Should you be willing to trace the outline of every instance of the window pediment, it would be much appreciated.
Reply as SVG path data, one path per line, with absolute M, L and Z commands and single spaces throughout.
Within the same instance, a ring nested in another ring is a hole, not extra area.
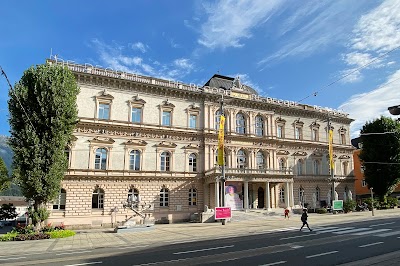
M 298 151 L 294 153 L 293 152 L 292 156 L 307 156 L 307 152 L 303 151 Z
M 300 117 L 299 119 L 297 119 L 293 122 L 293 126 L 296 126 L 303 127 L 304 123 L 305 122 L 300 121 Z
M 170 102 L 169 102 L 168 98 L 167 100 L 163 101 L 161 105 L 160 106 L 161 108 L 166 109 L 172 109 L 176 106 Z
M 278 150 L 277 153 L 277 155 L 288 155 L 291 153 L 289 151 L 285 150 Z
M 123 144 L 130 146 L 146 146 L 147 144 L 147 142 L 143 140 L 133 139 L 131 139 L 129 140 Z
M 142 106 L 147 103 L 145 102 L 147 101 L 142 100 L 144 99 L 139 98 L 139 96 L 137 95 L 131 98 L 133 99 L 129 100 L 128 99 L 128 103 L 131 105 Z
M 195 105 L 194 103 L 190 105 L 189 106 L 187 110 L 190 112 L 200 112 L 200 107 Z
M 100 94 L 96 96 L 96 99 L 100 100 L 104 100 L 111 101 L 115 98 L 105 90 L 107 89 L 104 89 L 103 91 L 99 93 Z
M 343 155 L 339 156 L 339 159 L 350 159 L 350 156 L 348 155 Z
M 116 141 L 115 140 L 111 138 L 101 137 L 96 137 L 91 140 L 89 141 L 92 143 L 99 143 L 108 144 L 112 144 Z
M 158 147 L 171 148 L 176 148 L 177 144 L 171 142 L 167 142 L 163 141 L 158 144 L 154 146 Z
M 276 119 L 276 123 L 281 124 L 287 123 L 286 122 L 286 120 L 282 119 L 284 118 L 279 117 Z
M 319 124 L 315 121 L 313 122 L 312 122 L 310 126 L 311 128 L 315 128 L 319 129 L 320 125 L 321 124 Z
M 341 126 L 338 131 L 340 132 L 338 133 L 346 133 L 347 132 L 346 128 L 345 128 L 342 126 Z
M 199 145 L 189 144 L 188 145 L 183 147 L 185 149 L 199 149 Z
M 311 155 L 315 157 L 322 157 L 323 156 L 322 152 L 318 151 L 314 151 Z

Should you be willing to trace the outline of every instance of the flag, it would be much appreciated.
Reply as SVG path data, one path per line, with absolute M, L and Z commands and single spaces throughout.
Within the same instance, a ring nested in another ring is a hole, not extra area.
M 218 165 L 223 166 L 224 164 L 224 130 L 225 118 L 222 114 L 220 117 L 219 131 L 218 134 Z
M 330 169 L 332 170 L 334 169 L 333 152 L 333 131 L 331 128 L 329 131 L 329 155 Z

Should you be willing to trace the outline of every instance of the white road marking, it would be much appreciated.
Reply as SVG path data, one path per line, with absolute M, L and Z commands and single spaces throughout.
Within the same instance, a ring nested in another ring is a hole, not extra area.
M 358 235 L 356 236 L 371 234 L 382 232 L 387 231 L 389 231 L 393 229 L 379 229 L 375 230 L 369 231 L 357 233 L 351 234 L 354 235 Z
M 394 231 L 392 232 L 384 233 L 376 235 L 376 236 L 381 237 L 385 237 L 389 236 L 398 235 L 400 234 L 400 231 Z
M 316 227 L 318 228 L 314 228 L 313 231 L 319 231 L 331 229 L 336 229 L 339 227 Z
M 190 253 L 193 253 L 206 251 L 220 249 L 222 249 L 234 247 L 234 245 L 228 245 L 230 246 L 225 246 L 210 248 L 208 248 L 196 250 L 185 251 L 173 253 L 175 255 Z
M 296 249 L 304 247 L 305 246 L 298 245 L 294 245 L 296 246 L 291 246 L 291 248 Z
M 302 235 L 289 237 L 281 238 L 280 240 L 292 239 L 297 238 L 307 237 L 312 236 L 317 234 L 305 234 L 307 235 Z
M 327 252 L 313 255 L 307 256 L 305 257 L 307 258 L 311 258 L 327 255 L 336 253 L 339 251 L 330 251 L 332 252 Z
M 12 260 L 23 259 L 27 257 L 13 257 L 11 258 L 1 258 L 0 261 L 3 261 Z
M 90 250 L 86 251 L 82 251 L 72 252 L 60 253 L 56 254 L 57 256 L 64 255 L 74 254 L 85 253 L 90 253 L 93 251 L 88 251 Z
M 354 229 L 354 227 L 344 227 L 346 228 L 342 228 L 332 229 L 326 230 L 315 232 L 318 234 L 333 232 L 338 231 L 342 231 L 347 230 Z
M 269 266 L 281 264 L 286 263 L 286 261 L 278 261 L 280 262 L 276 262 L 267 264 L 259 265 L 260 266 Z
M 99 262 L 93 262 L 85 263 L 77 264 L 63 265 L 66 266 L 80 266 L 85 265 L 98 264 L 102 264 L 102 261 L 97 261 Z
M 335 232 L 332 233 L 334 234 L 344 234 L 357 232 L 361 231 L 370 230 L 370 228 L 358 228 L 350 230 Z
M 391 222 L 387 223 L 373 225 L 370 225 L 370 227 L 381 226 L 383 225 L 387 225 L 395 223 L 396 222 Z
M 372 246 L 384 243 L 385 242 L 375 242 L 377 243 L 373 243 L 359 246 L 361 248 Z
M 141 246 L 132 246 L 117 248 L 121 250 L 125 249 L 140 248 L 150 246 L 148 245 L 143 245 Z

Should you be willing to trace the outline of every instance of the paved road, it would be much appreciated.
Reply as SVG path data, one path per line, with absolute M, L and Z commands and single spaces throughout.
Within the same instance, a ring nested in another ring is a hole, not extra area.
M 236 236 L 234 229 L 231 235 L 216 234 L 211 238 L 206 240 L 188 239 L 178 237 L 166 246 L 165 240 L 157 244 L 157 238 L 147 244 L 127 245 L 121 245 L 114 247 L 91 248 L 70 250 L 63 250 L 30 254 L 0 256 L 0 263 L 7 265 L 128 265 L 251 265 L 338 265 L 346 263 L 353 265 L 373 265 L 373 259 L 363 260 L 374 257 L 379 258 L 375 265 L 393 265 L 389 263 L 399 262 L 400 256 L 399 248 L 400 240 L 400 222 L 396 216 L 383 219 L 352 222 L 338 222 L 334 224 L 324 224 L 314 227 L 312 233 L 305 230 L 299 232 L 298 227 L 287 223 L 289 226 L 271 229 L 248 230 L 247 235 Z M 384 264 L 385 257 L 377 257 L 385 254 L 392 256 L 392 260 Z M 228 233 L 229 225 L 220 229 Z M 201 230 L 200 226 L 197 230 Z

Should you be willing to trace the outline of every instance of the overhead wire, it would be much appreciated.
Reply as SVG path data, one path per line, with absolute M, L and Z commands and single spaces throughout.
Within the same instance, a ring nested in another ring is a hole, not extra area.
M 331 86 L 336 83 L 345 78 L 364 68 L 373 63 L 379 59 L 400 48 L 400 45 L 396 47 L 381 55 L 377 57 L 376 57 L 367 63 L 363 65 L 344 75 L 328 84 L 317 91 L 314 92 L 298 101 L 298 103 L 299 103 L 312 96 L 317 96 L 319 92 L 320 92 Z

